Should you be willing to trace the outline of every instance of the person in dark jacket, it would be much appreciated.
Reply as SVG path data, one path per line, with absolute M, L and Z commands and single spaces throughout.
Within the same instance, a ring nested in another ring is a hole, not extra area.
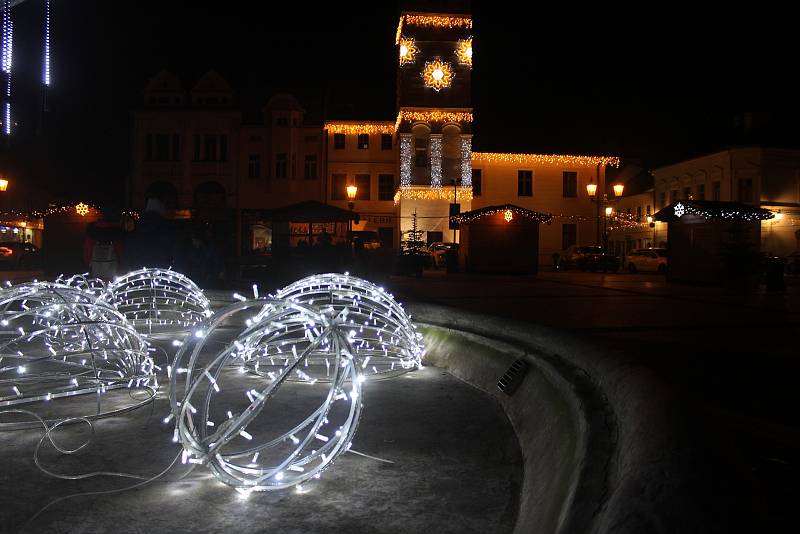
M 166 210 L 164 202 L 158 198 L 148 198 L 145 209 L 136 225 L 135 229 L 126 237 L 125 253 L 123 265 L 127 271 L 135 270 L 143 267 L 154 268 L 171 268 L 178 271 L 186 268 L 185 255 L 185 246 L 172 221 L 166 218 Z

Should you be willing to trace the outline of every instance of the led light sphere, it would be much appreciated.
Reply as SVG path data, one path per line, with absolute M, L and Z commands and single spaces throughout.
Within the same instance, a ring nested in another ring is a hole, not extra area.
M 327 312 L 286 300 L 257 298 L 236 303 L 216 313 L 212 321 L 184 342 L 169 369 L 171 412 L 164 422 L 175 420 L 174 441 L 182 443 L 184 463 L 205 464 L 220 481 L 242 492 L 279 490 L 295 486 L 302 491 L 301 484 L 320 475 L 349 447 L 357 427 L 362 407 L 361 393 L 363 377 L 350 330 L 342 314 Z M 310 358 L 325 359 L 331 370 L 330 382 L 319 383 L 305 372 Z M 274 405 L 290 376 L 307 383 L 288 386 L 305 388 L 306 396 L 301 398 L 289 393 L 291 405 Z M 256 355 L 275 360 L 274 371 L 256 374 L 248 372 L 249 364 L 257 360 Z M 311 391 L 319 393 L 317 408 L 301 402 Z M 285 424 L 286 410 L 299 413 L 296 420 Z M 238 333 L 230 342 L 219 339 L 232 329 Z
M 56 278 L 55 283 L 73 287 L 89 293 L 99 298 L 105 294 L 107 290 L 107 285 L 102 279 L 89 276 L 89 273 L 83 273 L 70 276 L 60 275 Z
M 116 309 L 94 298 L 92 294 L 74 287 L 53 283 L 36 282 L 7 288 L 0 291 L 0 407 L 54 399 L 88 393 L 102 394 L 111 389 L 132 388 L 150 391 L 147 401 L 154 395 L 157 387 L 153 362 L 146 342 Z M 95 417 L 103 415 L 98 399 L 97 410 L 92 414 L 80 416 Z M 111 411 L 117 412 L 122 409 L 116 404 Z
M 276 297 L 342 314 L 353 335 L 353 345 L 362 366 L 364 375 L 368 377 L 379 375 L 383 377 L 399 374 L 420 367 L 424 348 L 421 335 L 402 307 L 393 297 L 381 287 L 362 279 L 345 273 L 329 273 L 310 276 L 295 282 L 278 291 Z M 328 367 L 325 362 L 313 357 L 308 362 L 314 377 L 322 380 L 327 379 Z M 259 356 L 257 361 L 262 368 L 270 363 L 267 357 Z
M 143 268 L 118 278 L 108 286 L 108 293 L 102 299 L 116 307 L 134 326 L 140 333 L 153 334 L 185 332 L 212 315 L 209 301 L 197 285 L 185 275 L 169 269 Z

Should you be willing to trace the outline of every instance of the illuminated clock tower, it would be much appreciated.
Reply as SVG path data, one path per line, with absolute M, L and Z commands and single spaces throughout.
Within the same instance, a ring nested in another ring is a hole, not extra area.
M 453 14 L 406 12 L 401 15 L 396 36 L 398 53 L 397 90 L 400 188 L 395 196 L 400 208 L 401 232 L 410 230 L 412 213 L 417 213 L 419 229 L 426 231 L 428 241 L 452 241 L 455 233 L 447 227 L 450 206 L 457 198 L 461 211 L 469 210 L 472 197 L 471 132 L 472 116 L 471 95 L 472 45 L 472 17 L 467 14 Z

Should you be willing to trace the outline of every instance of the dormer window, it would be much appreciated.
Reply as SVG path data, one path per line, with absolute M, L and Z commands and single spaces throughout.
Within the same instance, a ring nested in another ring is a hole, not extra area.
M 276 125 L 279 126 L 288 126 L 288 118 L 286 117 L 278 117 L 276 120 Z

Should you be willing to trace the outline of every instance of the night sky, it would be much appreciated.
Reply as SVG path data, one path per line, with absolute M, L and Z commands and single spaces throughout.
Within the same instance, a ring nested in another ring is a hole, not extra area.
M 400 6 L 391 2 L 355 2 L 322 9 L 310 2 L 292 2 L 279 9 L 247 1 L 212 2 L 167 0 L 52 0 L 52 84 L 43 134 L 39 132 L 41 100 L 41 0 L 29 0 L 15 9 L 15 117 L 20 123 L 12 145 L 1 148 L 0 169 L 12 180 L 18 205 L 53 200 L 120 201 L 129 167 L 131 111 L 140 104 L 143 85 L 163 67 L 178 73 L 188 90 L 203 72 L 214 67 L 231 83 L 246 120 L 255 116 L 268 95 L 279 90 L 297 94 L 308 110 L 310 119 L 320 122 L 324 116 L 394 120 L 396 51 L 393 43 Z M 800 75 L 800 35 L 797 17 L 747 13 L 689 18 L 685 12 L 628 14 L 570 8 L 521 11 L 510 3 L 473 2 L 475 46 L 473 90 L 477 150 L 608 154 L 650 168 L 736 144 L 764 143 L 774 146 L 799 146 L 797 88 Z M 741 113 L 755 109 L 753 128 L 742 129 Z

